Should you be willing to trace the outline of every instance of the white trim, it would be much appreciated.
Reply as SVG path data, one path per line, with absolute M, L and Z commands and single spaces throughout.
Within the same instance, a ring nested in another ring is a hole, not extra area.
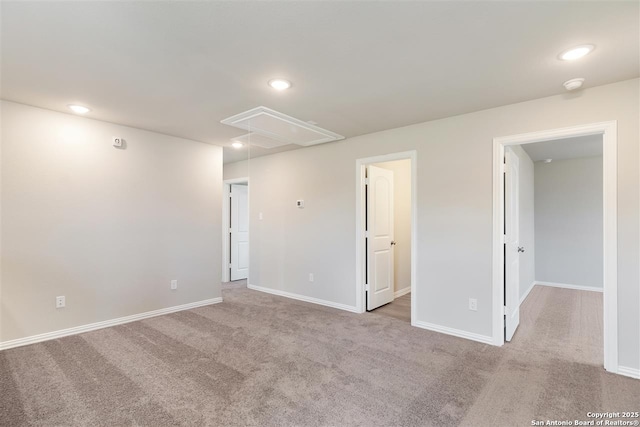
M 123 324 L 167 314 L 213 304 L 220 303 L 224 300 L 221 297 L 185 304 L 146 312 L 118 318 L 55 331 L 12 340 L 0 342 L 0 350 L 4 350 L 12 348 L 41 342 L 60 338 Z
M 301 301 L 325 306 L 355 313 L 359 313 L 356 307 L 348 305 L 306 296 L 285 291 L 279 290 L 249 284 L 246 286 L 250 289 L 266 293 Z
M 620 366 L 618 368 L 618 374 L 637 379 L 640 379 L 640 369 L 639 369 Z
M 603 293 L 603 288 L 599 288 L 579 285 L 567 284 L 551 282 L 547 282 L 537 281 L 536 284 L 543 286 L 560 288 L 564 288 L 568 289 L 586 291 L 599 292 Z
M 503 204 L 504 185 L 500 169 L 505 146 L 516 145 L 588 135 L 603 134 L 603 192 L 604 286 L 604 313 L 603 317 L 604 327 L 604 368 L 611 372 L 618 372 L 617 260 L 617 121 L 596 123 L 495 138 L 493 142 L 493 264 L 492 268 L 493 286 L 492 298 L 493 306 L 493 344 L 499 346 L 504 344 L 502 307 L 504 299 L 504 279 L 503 262 L 504 256 L 501 239 L 504 221 Z
M 519 303 L 519 305 L 523 305 L 522 304 L 526 299 L 532 290 L 536 283 L 534 280 L 526 291 L 521 297 Z
M 410 293 L 411 291 L 411 287 L 409 286 L 394 292 L 394 298 L 398 298 Z
M 418 221 L 417 160 L 417 150 L 393 153 L 365 158 L 356 159 L 356 177 L 355 181 L 356 191 L 356 216 L 355 220 L 356 228 L 356 284 L 355 288 L 356 296 L 356 308 L 359 313 L 365 313 L 365 285 L 364 281 L 366 264 L 363 243 L 365 238 L 364 234 L 365 214 L 365 167 L 369 164 L 400 160 L 411 159 L 411 281 L 410 290 L 412 294 L 411 303 L 411 322 L 414 326 L 417 310 L 417 261 Z
M 492 332 L 494 345 L 500 346 L 504 345 L 504 269 L 504 257 L 503 246 L 505 237 L 504 234 L 504 197 L 505 187 L 503 178 L 505 149 L 503 144 L 499 143 L 494 137 L 493 146 L 493 229 L 492 233 L 493 241 L 493 259 L 492 274 L 493 284 L 492 289 L 493 319 Z
M 617 232 L 618 234 L 617 219 L 617 121 L 602 123 L 603 141 L 603 248 L 604 252 L 603 279 L 603 299 L 604 313 L 603 317 L 604 329 L 604 369 L 614 372 L 618 371 L 618 283 Z
M 493 344 L 493 337 L 469 332 L 462 330 L 452 328 L 438 325 L 430 323 L 420 321 L 416 321 L 411 323 L 414 326 L 432 331 L 441 333 L 457 337 L 471 340 L 491 345 Z
M 249 184 L 249 177 L 242 177 L 238 178 L 223 180 L 222 203 L 222 257 L 221 280 L 223 282 L 230 282 L 230 270 L 229 266 L 230 262 L 230 241 L 229 237 L 230 211 L 230 188 L 231 184 Z M 250 192 L 250 188 L 249 186 L 248 192 Z

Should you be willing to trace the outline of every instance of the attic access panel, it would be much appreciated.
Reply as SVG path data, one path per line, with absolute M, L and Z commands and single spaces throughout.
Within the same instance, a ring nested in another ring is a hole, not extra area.
M 246 130 L 253 134 L 259 134 L 268 138 L 278 140 L 287 144 L 294 144 L 303 146 L 307 146 L 340 140 L 345 138 L 343 136 L 311 124 L 268 108 L 261 106 L 230 117 L 221 121 L 221 123 L 225 124 Z
M 246 145 L 259 147 L 269 149 L 287 145 L 291 145 L 287 142 L 267 137 L 263 135 L 255 133 L 249 133 L 236 137 L 232 138 L 232 141 L 240 142 Z

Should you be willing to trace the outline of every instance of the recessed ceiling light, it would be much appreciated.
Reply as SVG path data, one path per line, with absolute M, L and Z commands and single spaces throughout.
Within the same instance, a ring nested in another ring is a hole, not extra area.
M 287 80 L 283 79 L 273 79 L 268 82 L 268 83 L 270 87 L 279 91 L 285 90 L 291 87 L 291 82 Z
M 68 105 L 68 106 L 74 113 L 81 114 L 85 114 L 90 111 L 90 109 L 84 106 L 76 105 Z
M 548 159 L 544 159 L 544 163 L 548 163 L 547 164 L 552 162 L 552 159 L 550 158 Z
M 585 80 L 584 78 L 575 78 L 567 81 L 563 83 L 563 85 L 568 91 L 572 91 L 581 88 Z
M 584 45 L 580 45 L 565 51 L 560 54 L 559 59 L 569 61 L 578 59 L 588 54 L 594 50 L 595 46 L 591 44 Z
M 239 142 L 238 143 L 237 141 L 232 143 L 232 147 L 238 149 L 242 148 L 244 145 L 243 143 Z

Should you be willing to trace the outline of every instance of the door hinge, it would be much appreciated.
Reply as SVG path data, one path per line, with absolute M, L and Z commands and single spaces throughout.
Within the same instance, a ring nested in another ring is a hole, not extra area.
M 365 238 L 369 238 L 369 231 L 367 230 L 365 230 Z
M 507 235 L 503 234 L 502 237 L 502 243 L 505 244 L 507 243 Z
M 229 228 L 228 231 L 230 233 L 232 233 L 232 228 Z
M 364 183 L 366 184 L 364 185 L 369 185 L 369 178 L 365 178 Z
M 506 164 L 502 163 L 500 169 L 501 167 L 501 173 L 505 174 L 506 172 Z
M 229 262 L 228 268 L 232 268 L 232 264 L 230 263 Z
M 507 306 L 503 306 L 502 314 L 506 316 L 508 313 L 508 311 Z
M 369 284 L 365 284 L 365 291 L 370 291 L 370 287 Z

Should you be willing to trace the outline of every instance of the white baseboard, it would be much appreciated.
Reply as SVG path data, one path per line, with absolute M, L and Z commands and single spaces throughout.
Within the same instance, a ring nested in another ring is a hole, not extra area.
M 224 300 L 220 297 L 161 309 L 99 322 L 84 325 L 31 336 L 7 341 L 0 342 L 0 350 L 3 350 L 64 337 L 127 323 L 157 316 L 190 309 L 222 302 Z
M 536 283 L 534 280 L 521 298 L 520 297 L 519 305 L 521 305 L 528 296 L 533 288 L 536 284 Z
M 356 307 L 343 304 L 297 294 L 285 291 L 279 290 L 248 284 L 247 287 L 250 289 L 275 295 L 293 299 L 325 306 L 356 313 L 360 313 Z
M 411 287 L 409 286 L 394 292 L 394 298 L 398 298 L 407 294 L 411 292 Z
M 579 285 L 567 284 L 551 282 L 536 281 L 535 284 L 543 286 L 563 288 L 569 289 L 589 291 L 598 292 L 603 292 L 603 287 L 599 288 Z
M 630 378 L 640 379 L 640 369 L 639 369 L 620 366 L 618 368 L 618 374 L 625 376 L 632 377 Z
M 457 329 L 447 327 L 425 322 L 419 321 L 412 321 L 412 326 L 413 326 L 433 331 L 449 335 L 467 339 L 487 344 L 493 345 L 493 339 L 492 337 L 469 332 Z

